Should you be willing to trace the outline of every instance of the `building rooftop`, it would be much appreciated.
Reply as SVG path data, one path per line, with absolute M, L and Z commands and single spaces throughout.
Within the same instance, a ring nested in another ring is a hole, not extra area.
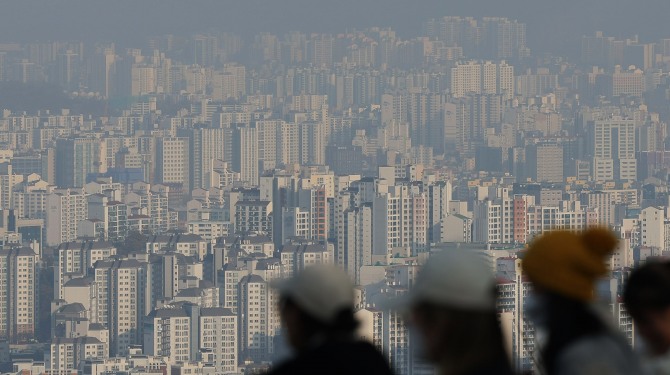
M 232 310 L 226 308 L 216 307 L 214 308 L 202 308 L 200 311 L 201 316 L 236 316 L 236 314 L 232 312 Z
M 86 311 L 86 310 L 83 304 L 79 303 L 72 303 L 62 306 L 58 309 L 58 312 L 64 314 L 77 314 Z
M 148 316 L 150 318 L 161 318 L 182 317 L 187 317 L 187 313 L 180 308 L 161 308 L 152 311 Z
M 86 336 L 75 338 L 57 338 L 52 341 L 51 345 L 68 344 L 103 344 L 98 338 Z
M 66 287 L 87 287 L 93 284 L 93 279 L 88 277 L 83 277 L 81 278 L 75 278 L 68 281 L 63 285 Z
M 198 287 L 197 287 L 195 288 L 188 288 L 180 290 L 177 296 L 178 297 L 198 297 L 202 296 L 204 290 Z

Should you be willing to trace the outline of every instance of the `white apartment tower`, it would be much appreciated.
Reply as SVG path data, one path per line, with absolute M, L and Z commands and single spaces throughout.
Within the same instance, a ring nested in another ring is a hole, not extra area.
M 496 274 L 498 279 L 497 290 L 498 288 L 497 309 L 503 332 L 504 339 L 511 351 L 512 361 L 518 371 L 531 371 L 533 364 L 533 354 L 535 346 L 535 336 L 533 326 L 525 314 L 527 299 L 531 289 L 531 283 L 524 278 L 521 266 L 521 259 L 510 257 L 496 259 Z
M 56 246 L 62 243 L 76 240 L 77 236 L 77 228 L 79 223 L 87 218 L 87 203 L 86 198 L 81 190 L 75 189 L 60 189 L 55 191 L 47 196 L 46 219 L 46 244 L 49 246 Z
M 179 134 L 189 138 L 189 157 L 191 177 L 193 181 L 192 188 L 201 188 L 206 189 L 210 188 L 211 174 L 216 160 L 225 160 L 226 156 L 226 139 L 229 135 L 228 129 L 218 128 L 194 128 L 187 130 Z
M 371 204 L 364 204 L 357 207 L 349 208 L 340 213 L 338 219 L 339 221 L 337 233 L 338 237 L 337 246 L 337 254 L 338 264 L 344 268 L 357 282 L 360 280 L 360 267 L 372 264 L 373 240 L 372 236 L 373 220 L 373 212 Z
M 144 320 L 143 330 L 144 346 L 144 354 L 149 355 L 165 357 L 169 363 L 174 364 L 181 362 L 188 362 L 190 359 L 190 326 L 191 320 L 185 311 L 181 308 L 169 307 L 153 310 Z
M 665 211 L 661 208 L 651 206 L 642 210 L 639 217 L 640 233 L 640 245 L 658 248 L 662 251 L 665 250 L 666 236 L 665 230 L 666 224 Z
M 373 252 L 377 255 L 396 256 L 394 255 L 410 256 L 427 251 L 428 241 L 428 219 L 427 196 L 425 192 L 421 192 L 418 186 L 395 185 L 387 187 L 386 191 L 378 191 L 372 205 L 373 215 Z
M 111 243 L 105 242 L 82 241 L 80 242 L 67 242 L 62 244 L 55 250 L 57 263 L 54 272 L 54 300 L 64 299 L 62 287 L 72 278 L 87 276 L 88 269 L 93 267 L 97 261 L 106 259 L 116 254 L 116 249 Z
M 258 142 L 258 130 L 254 127 L 244 127 L 236 127 L 233 132 L 233 141 L 232 164 L 233 170 L 239 172 L 241 181 L 254 185 L 258 184 L 259 180 L 259 165 Z
M 38 278 L 36 267 L 37 256 L 32 249 L 25 247 L 5 247 L 0 252 L 0 269 L 4 271 L 0 280 L 0 338 L 6 339 L 11 343 L 24 343 L 33 338 L 35 333 Z
M 274 343 L 275 337 L 278 333 L 280 326 L 276 310 L 276 292 L 270 288 L 265 279 L 258 275 L 250 274 L 242 278 L 238 287 L 238 310 L 237 314 L 239 325 L 239 355 L 256 361 L 261 361 L 270 357 L 275 352 Z
M 448 181 L 440 181 L 429 185 L 427 189 L 428 195 L 428 223 L 429 227 L 428 232 L 429 241 L 432 243 L 440 242 L 442 223 L 449 213 L 449 203 L 452 199 L 452 184 Z
M 482 62 L 478 61 L 470 61 L 458 64 L 450 70 L 450 86 L 452 96 L 458 98 L 471 93 L 478 94 L 502 94 L 508 100 L 514 98 L 514 68 L 503 61 L 496 63 L 489 61 Z
M 48 353 L 45 353 L 45 366 L 48 374 L 68 374 L 77 373 L 84 361 L 89 360 L 100 360 L 108 358 L 108 351 L 107 344 L 102 342 L 96 338 L 87 336 L 75 338 L 60 338 L 56 339 L 50 344 Z
M 202 308 L 200 311 L 199 336 L 201 348 L 211 349 L 214 359 L 217 374 L 231 374 L 237 372 L 238 356 L 238 324 L 237 315 L 228 309 L 222 308 Z
M 3 163 L 0 166 L 0 208 L 5 209 L 10 209 L 14 208 L 12 204 L 13 200 L 13 196 L 15 188 L 24 180 L 24 176 L 20 174 L 13 173 L 12 166 L 11 164 Z
M 633 181 L 637 179 L 636 147 L 636 137 L 635 120 L 624 119 L 614 115 L 612 118 L 604 120 L 597 120 L 589 124 L 589 139 L 593 157 L 592 174 L 595 181 L 607 181 L 624 180 Z
M 98 322 L 107 326 L 110 331 L 110 356 L 122 356 L 128 354 L 128 350 L 131 345 L 138 345 L 142 343 L 142 323 L 145 316 L 151 311 L 148 301 L 147 281 L 146 277 L 147 271 L 147 264 L 135 260 L 105 260 L 95 263 L 94 276 L 97 290 L 96 309 Z
M 190 192 L 192 185 L 189 157 L 189 139 L 182 137 L 162 137 L 157 139 L 156 148 L 156 164 L 155 178 L 157 182 L 164 184 L 180 184 L 185 191 Z

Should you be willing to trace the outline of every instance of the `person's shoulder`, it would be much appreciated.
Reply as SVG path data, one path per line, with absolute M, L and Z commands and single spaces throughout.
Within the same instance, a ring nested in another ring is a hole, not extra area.
M 514 374 L 509 363 L 506 358 L 498 361 L 495 361 L 489 364 L 483 365 L 478 368 L 471 371 L 466 375 L 512 375 Z
M 341 346 L 342 349 L 347 351 L 354 352 L 362 356 L 367 356 L 383 358 L 383 357 L 377 348 L 371 344 L 365 341 L 356 341 Z
M 388 362 L 377 348 L 368 342 L 360 341 L 354 344 L 353 349 L 358 353 L 358 357 L 365 361 L 367 365 L 366 372 L 372 374 L 393 374 L 388 363 Z
M 289 374 L 293 373 L 293 371 L 295 359 L 290 359 L 277 364 L 272 366 L 266 374 L 267 375 L 278 375 Z
M 373 351 L 377 354 L 379 352 L 375 346 L 370 343 L 366 341 L 355 341 L 352 345 L 358 349 L 358 350 L 367 351 Z
M 297 357 L 282 362 L 273 367 L 268 371 L 266 375 L 296 375 L 309 374 L 306 369 L 312 369 L 313 366 L 305 362 L 311 358 L 307 357 Z
M 567 347 L 559 357 L 558 367 L 567 371 L 559 371 L 559 373 L 572 374 L 619 374 L 623 375 L 632 374 L 640 374 L 642 370 L 639 360 L 632 350 L 627 344 L 624 339 L 613 333 L 604 333 L 581 338 Z
M 312 353 L 314 358 L 327 359 L 332 359 L 331 362 L 336 364 L 334 368 L 347 367 L 346 374 L 364 374 L 368 375 L 377 374 L 382 375 L 393 374 L 387 361 L 384 357 L 372 344 L 364 341 L 332 343 L 320 347 L 317 353 Z M 349 361 L 342 361 L 343 357 Z
M 366 342 L 332 342 L 320 346 L 276 366 L 269 371 L 268 375 L 308 375 L 318 374 L 325 375 L 339 375 L 343 374 L 352 375 L 393 375 L 388 362 L 374 346 Z

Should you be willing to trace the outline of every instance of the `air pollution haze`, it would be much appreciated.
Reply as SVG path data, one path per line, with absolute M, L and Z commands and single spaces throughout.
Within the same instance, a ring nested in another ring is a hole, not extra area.
M 391 27 L 404 35 L 416 34 L 425 19 L 439 15 L 453 15 L 478 17 L 499 16 L 517 19 L 527 24 L 530 30 L 528 37 L 530 46 L 538 51 L 575 53 L 570 41 L 597 30 L 602 30 L 608 35 L 619 36 L 638 35 L 643 38 L 655 39 L 670 34 L 670 25 L 665 18 L 670 12 L 670 3 L 662 0 L 631 1 L 627 0 L 470 0 L 466 1 L 444 0 L 339 0 L 335 1 L 313 0 L 286 0 L 280 1 L 258 0 L 119 0 L 115 1 L 93 0 L 39 0 L 13 1 L 5 0 L 0 3 L 0 32 L 5 40 L 14 41 L 69 39 L 112 40 L 129 44 L 142 37 L 164 34 L 181 34 L 213 29 L 251 35 L 263 31 L 282 33 L 295 30 L 306 32 L 339 33 L 349 28 Z
M 631 0 L 0 0 L 0 374 L 41 375 L 262 375 L 510 375 L 514 374 L 585 375 L 640 375 L 646 367 L 670 375 L 670 141 L 670 0 Z

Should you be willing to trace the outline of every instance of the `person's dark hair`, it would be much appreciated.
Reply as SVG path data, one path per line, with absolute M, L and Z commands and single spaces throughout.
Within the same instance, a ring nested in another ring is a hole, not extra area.
M 451 373 L 461 373 L 471 371 L 478 368 L 496 367 L 500 373 L 512 373 L 512 367 L 505 349 L 503 337 L 499 321 L 495 310 L 487 311 L 477 311 L 437 305 L 429 303 L 421 303 L 414 309 L 429 321 L 436 319 L 440 315 L 446 316 L 446 326 L 443 335 L 443 355 L 442 362 L 449 367 Z
M 636 320 L 643 319 L 642 315 L 647 311 L 661 310 L 670 307 L 670 262 L 658 262 L 648 263 L 632 272 L 626 284 L 623 297 L 625 305 L 630 315 Z
M 349 335 L 353 336 L 353 335 L 359 324 L 358 320 L 355 318 L 353 309 L 344 309 L 338 312 L 333 322 L 327 323 L 313 317 L 290 298 L 285 298 L 283 302 L 286 306 L 291 306 L 296 308 L 302 315 L 302 321 L 307 332 L 311 335 L 319 333 L 320 334 L 325 334 L 328 336 L 336 336 L 343 337 Z
M 607 328 L 601 319 L 597 317 L 594 311 L 584 302 L 557 294 L 549 292 L 545 294 L 546 300 L 547 317 L 548 341 L 544 349 L 541 354 L 541 360 L 548 374 L 553 374 L 555 370 L 555 365 L 558 357 L 565 348 L 574 342 L 584 337 L 600 334 L 607 331 Z

